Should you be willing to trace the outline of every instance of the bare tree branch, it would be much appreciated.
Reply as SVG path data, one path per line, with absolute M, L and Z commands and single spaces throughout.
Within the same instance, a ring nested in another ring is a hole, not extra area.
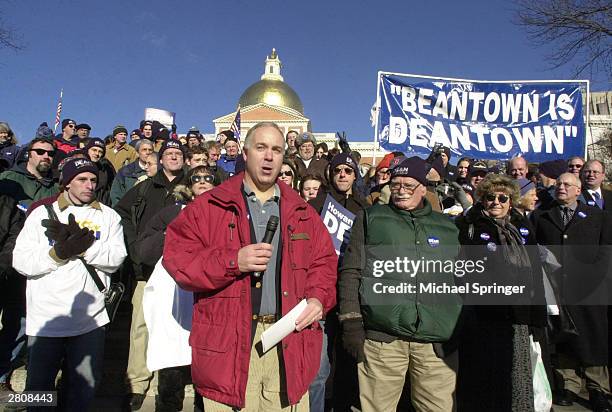
M 15 51 L 23 50 L 25 46 L 24 46 L 21 36 L 17 34 L 17 31 L 6 23 L 2 17 L 2 12 L 0 12 L 0 48 L 6 48 L 11 49 Z
M 553 69 L 569 64 L 573 64 L 575 68 L 574 73 L 576 77 L 587 71 L 592 74 L 601 70 L 608 78 L 612 79 L 612 2 L 608 0 L 516 0 L 519 8 L 516 14 L 515 23 L 525 27 L 531 41 L 538 46 L 550 47 L 551 51 L 547 56 Z

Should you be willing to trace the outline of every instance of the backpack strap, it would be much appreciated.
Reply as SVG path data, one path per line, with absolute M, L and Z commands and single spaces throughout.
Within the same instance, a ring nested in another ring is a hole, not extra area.
M 81 255 L 77 257 L 85 267 L 88 272 L 92 278 L 97 287 L 100 292 L 104 293 L 106 288 L 104 284 L 95 270 L 92 265 L 88 264 Z M 47 211 L 49 219 L 59 222 L 59 219 L 53 208 L 53 206 L 48 204 L 44 204 L 44 206 Z

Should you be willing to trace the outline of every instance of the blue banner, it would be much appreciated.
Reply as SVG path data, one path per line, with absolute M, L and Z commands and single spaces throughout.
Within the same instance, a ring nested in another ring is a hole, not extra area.
M 495 83 L 430 80 L 411 83 L 408 78 L 383 74 L 379 83 L 380 109 L 378 113 L 378 137 L 381 147 L 389 151 L 400 151 L 409 156 L 415 155 L 426 156 L 437 143 L 450 148 L 454 158 L 465 157 L 494 160 L 505 160 L 521 154 L 530 162 L 540 162 L 578 155 L 584 157 L 586 138 L 581 86 L 579 82 L 569 83 Z
M 350 238 L 350 232 L 356 215 L 345 208 L 329 195 L 327 195 L 321 214 L 321 216 L 326 227 L 331 236 L 336 252 L 340 256 L 342 256 Z

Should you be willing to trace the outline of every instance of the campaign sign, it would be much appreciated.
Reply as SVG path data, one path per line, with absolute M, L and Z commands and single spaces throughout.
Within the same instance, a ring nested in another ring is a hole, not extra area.
M 355 215 L 342 206 L 334 199 L 329 195 L 327 195 L 321 214 L 323 222 L 331 236 L 336 252 L 339 256 L 343 254 L 350 237 L 350 233 L 355 217 Z
M 388 151 L 402 151 L 408 156 L 417 155 L 426 156 L 437 143 L 449 147 L 454 156 L 496 160 L 505 160 L 521 154 L 530 162 L 540 162 L 578 155 L 584 157 L 586 133 L 583 110 L 581 82 L 542 83 L 484 82 L 419 79 L 382 73 L 379 83 L 380 108 L 378 112 L 377 125 L 378 140 L 382 148 Z

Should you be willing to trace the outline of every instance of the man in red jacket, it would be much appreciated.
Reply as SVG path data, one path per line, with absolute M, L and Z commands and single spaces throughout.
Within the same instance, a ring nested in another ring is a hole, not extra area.
M 275 123 L 265 122 L 252 127 L 246 136 L 243 155 L 246 163 L 246 171 L 231 178 L 221 185 L 195 199 L 167 229 L 163 265 L 182 288 L 195 292 L 192 332 L 190 338 L 192 349 L 192 377 L 198 392 L 204 397 L 205 411 L 230 411 L 234 408 L 271 411 L 308 410 L 307 390 L 319 368 L 323 333 L 318 321 L 335 305 L 337 257 L 327 230 L 313 208 L 307 205 L 290 187 L 276 184 L 284 153 L 283 133 Z M 296 321 L 296 330 L 267 352 L 261 352 L 261 333 L 298 304 L 304 298 L 308 304 Z M 271 244 L 260 243 L 270 215 L 280 216 L 280 222 Z

